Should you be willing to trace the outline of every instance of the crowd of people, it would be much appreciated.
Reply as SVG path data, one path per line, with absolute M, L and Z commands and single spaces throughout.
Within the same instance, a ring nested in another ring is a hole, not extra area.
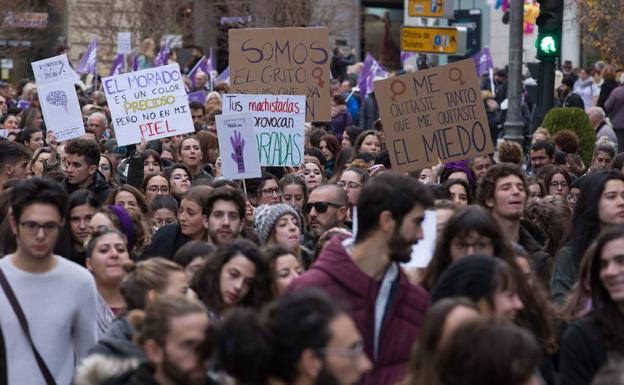
M 79 94 L 87 134 L 62 143 L 44 125 L 34 82 L 23 81 L 18 87 L 0 82 L 0 256 L 0 384 L 145 384 L 172 385 L 202 384 L 478 385 L 557 385 L 624 384 L 624 153 L 618 153 L 618 138 L 603 132 L 606 115 L 593 107 L 586 112 L 597 130 L 591 164 L 583 165 L 576 133 L 565 129 L 553 135 L 543 127 L 533 132 L 528 154 L 518 142 L 502 141 L 493 154 L 438 165 L 403 175 L 392 171 L 382 125 L 369 98 L 361 101 L 345 68 L 351 58 L 334 61 L 341 77 L 332 82 L 332 122 L 306 122 L 304 163 L 296 167 L 265 167 L 260 178 L 234 182 L 223 177 L 215 124 L 228 84 L 215 84 L 205 103 L 190 102 L 195 133 L 118 147 L 105 97 L 98 88 Z M 426 238 L 424 224 L 429 215 L 435 219 L 435 246 L 425 267 L 412 266 L 413 245 Z

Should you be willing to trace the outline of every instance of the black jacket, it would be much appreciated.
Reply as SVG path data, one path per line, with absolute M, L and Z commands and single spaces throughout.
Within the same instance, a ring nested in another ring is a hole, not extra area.
M 142 349 L 131 340 L 136 335 L 136 331 L 132 325 L 128 321 L 126 315 L 122 315 L 114 320 L 104 336 L 94 347 L 89 350 L 88 355 L 96 354 L 118 358 L 137 358 L 143 361 L 146 357 Z
M 590 385 L 593 378 L 601 367 L 607 363 L 607 345 L 602 332 L 596 323 L 592 320 L 591 315 L 587 317 L 576 321 L 569 326 L 563 335 L 561 345 L 559 371 L 560 369 L 559 385 Z
M 99 170 L 92 176 L 92 183 L 86 188 L 90 191 L 95 194 L 99 201 L 102 203 L 106 201 L 112 190 Z M 80 189 L 79 187 L 70 183 L 68 178 L 65 178 L 62 183 L 62 185 L 66 192 L 69 194 Z
M 143 252 L 143 259 L 154 257 L 163 257 L 168 259 L 172 259 L 177 250 L 187 243 L 189 239 L 182 233 L 179 224 L 171 224 L 160 228 L 154 235 L 150 244 L 146 246 Z

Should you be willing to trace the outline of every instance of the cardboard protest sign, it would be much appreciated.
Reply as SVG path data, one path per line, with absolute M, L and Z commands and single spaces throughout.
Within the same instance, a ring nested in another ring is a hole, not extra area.
M 330 52 L 328 46 L 328 30 L 325 26 L 317 28 L 269 28 L 247 29 L 230 29 L 228 35 L 229 41 L 230 93 L 239 94 L 247 93 L 256 94 L 291 95 L 306 95 L 306 121 L 327 121 L 331 120 L 330 107 Z
M 104 78 L 102 82 L 110 110 L 117 140 L 120 146 L 139 143 L 142 137 L 149 141 L 187 133 L 195 131 L 190 113 L 188 101 L 178 64 L 168 65 Z
M 66 141 L 85 134 L 85 130 L 81 111 L 74 84 L 74 73 L 69 64 L 67 56 L 65 54 L 35 62 L 31 64 L 35 78 L 43 116 L 48 130 L 54 131 L 57 140 Z
M 443 162 L 463 160 L 493 152 L 493 144 L 483 103 L 474 61 L 469 59 L 443 66 L 420 71 L 375 82 L 375 90 L 387 145 L 393 169 L 400 172 L 408 172 L 437 164 L 439 160 Z
M 236 113 L 232 114 L 216 115 L 216 122 L 220 155 L 222 164 L 222 173 L 225 178 L 232 180 L 236 179 L 257 178 L 261 177 L 261 170 L 255 145 L 255 131 L 253 125 L 252 115 L 248 113 Z
M 252 125 L 255 129 L 258 157 L 262 166 L 298 166 L 303 162 L 304 140 L 304 129 L 306 110 L 306 97 L 301 95 L 263 95 L 241 94 L 225 94 L 223 98 L 223 110 L 224 114 L 240 112 L 250 112 L 253 118 Z

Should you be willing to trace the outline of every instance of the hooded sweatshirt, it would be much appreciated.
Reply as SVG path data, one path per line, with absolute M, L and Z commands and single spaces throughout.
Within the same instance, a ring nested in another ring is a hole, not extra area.
M 346 305 L 363 338 L 365 352 L 373 364 L 373 369 L 364 378 L 364 385 L 390 385 L 396 383 L 402 379 L 412 346 L 422 323 L 430 298 L 424 289 L 410 283 L 402 270 L 395 274 L 389 274 L 393 269 L 389 268 L 384 280 L 380 281 L 375 280 L 360 270 L 353 261 L 348 251 L 338 238 L 333 238 L 310 269 L 290 285 L 289 290 L 299 290 L 304 288 L 315 287 L 324 289 L 334 298 Z M 387 286 L 387 277 L 393 279 L 387 298 L 378 299 L 383 286 Z M 376 308 L 382 302 L 386 311 L 380 316 Z M 383 320 L 376 333 L 375 318 Z

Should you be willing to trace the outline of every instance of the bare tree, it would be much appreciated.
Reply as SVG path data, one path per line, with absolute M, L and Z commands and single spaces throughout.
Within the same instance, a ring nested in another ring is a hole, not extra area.
M 621 48 L 624 44 L 624 0 L 602 0 L 598 1 L 584 0 L 576 0 L 579 8 L 580 20 L 583 32 L 583 40 L 591 46 L 599 51 L 603 59 L 611 62 L 620 63 L 624 63 L 624 52 Z

